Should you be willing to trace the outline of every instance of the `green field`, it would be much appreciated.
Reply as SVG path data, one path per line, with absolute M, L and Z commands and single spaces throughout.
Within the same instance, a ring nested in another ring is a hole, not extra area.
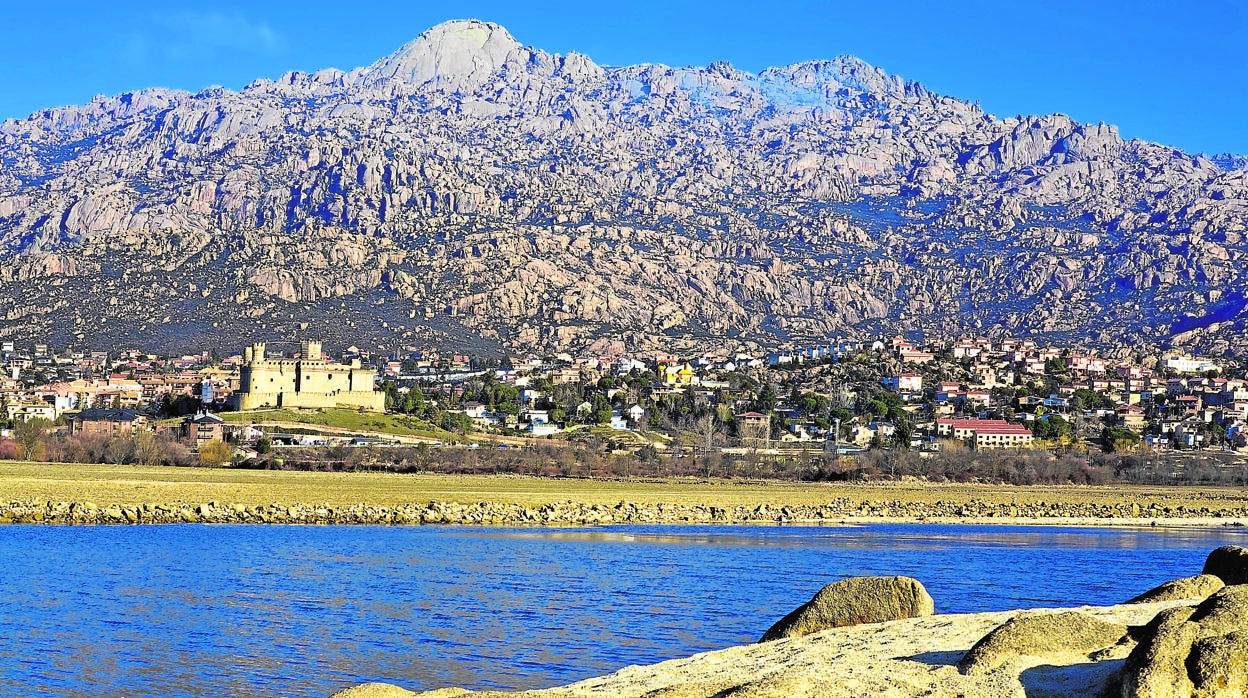
M 591 504 L 613 504 L 623 500 L 639 503 L 674 503 L 725 506 L 769 504 L 778 506 L 827 504 L 841 498 L 859 502 L 931 502 L 960 503 L 978 500 L 986 503 L 1025 504 L 1033 502 L 1091 504 L 1136 502 L 1143 506 L 1156 502 L 1165 506 L 1214 507 L 1248 505 L 1248 493 L 1238 488 L 1202 488 L 1047 486 L 1020 487 L 966 484 L 750 483 L 720 481 L 634 481 L 555 479 L 507 476 L 261 471 L 222 469 L 31 463 L 0 461 L 0 501 L 91 501 L 103 506 L 113 504 L 226 502 L 253 505 L 280 503 L 309 503 L 341 506 L 362 503 L 382 505 L 436 501 L 517 503 L 532 506 L 569 500 Z
M 246 424 L 281 425 L 303 425 L 326 427 L 326 431 L 338 430 L 359 434 L 385 434 L 420 438 L 448 442 L 458 442 L 464 438 L 419 419 L 403 415 L 381 414 L 341 408 L 328 408 L 316 410 L 281 409 L 251 412 L 227 412 L 218 414 L 228 422 Z

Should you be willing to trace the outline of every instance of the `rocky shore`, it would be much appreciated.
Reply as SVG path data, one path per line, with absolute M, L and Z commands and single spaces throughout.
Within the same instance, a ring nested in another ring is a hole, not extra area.
M 934 615 L 932 600 L 918 580 L 904 577 L 852 578 L 831 584 L 768 630 L 759 642 L 652 665 L 627 667 L 613 674 L 555 688 L 514 693 L 445 688 L 419 694 L 390 684 L 366 684 L 337 692 L 333 698 L 841 698 L 865 696 L 930 696 L 968 698 L 1230 698 L 1248 696 L 1248 547 L 1226 546 L 1211 553 L 1200 575 L 1173 580 L 1114 606 L 947 615 Z M 1123 590 L 1124 597 L 1140 590 Z
M 277 503 L 257 506 L 217 501 L 98 505 L 92 502 L 35 501 L 0 503 L 0 523 L 107 524 L 234 523 L 336 525 L 407 525 L 588 526 L 618 524 L 819 524 L 858 523 L 874 521 L 1045 524 L 1148 525 L 1163 522 L 1169 525 L 1245 525 L 1248 521 L 1248 509 L 1236 506 L 1168 506 L 1160 504 L 1116 503 L 1097 504 L 1054 502 L 996 504 L 972 500 L 967 503 L 882 501 L 866 501 L 844 498 L 822 505 L 777 506 L 768 504 L 727 506 L 619 502 L 613 505 L 566 501 L 533 506 L 492 502 L 461 503 L 436 501 L 389 506 L 363 504 L 339 506 L 298 503 Z

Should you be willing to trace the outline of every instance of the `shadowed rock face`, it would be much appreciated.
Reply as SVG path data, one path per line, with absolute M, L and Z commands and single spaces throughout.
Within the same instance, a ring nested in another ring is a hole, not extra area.
M 1248 584 L 1248 547 L 1229 545 L 1214 549 L 1207 558 L 1201 574 L 1216 576 L 1228 585 Z
M 63 342 L 141 341 L 146 346 L 234 344 L 239 336 L 290 336 L 305 322 L 309 334 L 381 346 L 447 344 L 486 350 L 746 346 L 888 331 L 1039 333 L 1114 346 L 1166 340 L 1220 350 L 1243 345 L 1248 293 L 1244 269 L 1248 190 L 1240 159 L 1192 157 L 1163 146 L 1121 139 L 1112 126 L 1079 124 L 1064 116 L 999 118 L 848 57 L 745 73 L 725 64 L 677 69 L 653 65 L 602 68 L 581 54 L 555 55 L 523 46 L 498 25 L 472 21 L 441 24 L 372 66 L 259 80 L 238 92 L 213 87 L 194 95 L 157 89 L 98 99 L 86 105 L 47 110 L 0 125 L 0 319 L 11 332 Z
M 934 602 L 920 581 L 908 577 L 894 576 L 890 577 L 856 577 L 835 582 L 824 587 L 808 602 L 781 619 L 764 634 L 760 642 L 800 636 L 832 628 L 932 615 L 934 611 Z

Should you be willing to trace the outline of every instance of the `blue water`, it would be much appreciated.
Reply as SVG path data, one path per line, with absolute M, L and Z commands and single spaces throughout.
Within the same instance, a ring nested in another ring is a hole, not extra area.
M 1221 544 L 1246 542 L 1248 533 L 1235 529 L 1093 529 L 911 525 L 881 525 L 846 528 L 755 527 L 616 527 L 601 529 L 517 529 L 231 526 L 59 527 L 0 525 L 0 695 L 123 696 L 324 696 L 355 683 L 380 679 L 418 690 L 444 686 L 520 689 L 562 684 L 622 668 L 753 641 L 775 621 L 831 581 L 852 575 L 905 574 L 924 581 L 941 613 L 1118 602 L 1165 580 L 1198 573 L 1208 551 Z

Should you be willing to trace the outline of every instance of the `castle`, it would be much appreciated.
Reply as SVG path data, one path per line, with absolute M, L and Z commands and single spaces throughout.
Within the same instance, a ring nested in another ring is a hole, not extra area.
M 358 359 L 353 359 L 349 365 L 330 364 L 325 361 L 319 341 L 303 341 L 299 359 L 270 359 L 266 357 L 266 344 L 260 341 L 244 349 L 244 360 L 240 370 L 240 389 L 234 393 L 234 407 L 239 410 L 286 407 L 320 408 L 344 406 L 380 412 L 385 410 L 385 393 L 374 389 L 374 370 L 362 368 Z

